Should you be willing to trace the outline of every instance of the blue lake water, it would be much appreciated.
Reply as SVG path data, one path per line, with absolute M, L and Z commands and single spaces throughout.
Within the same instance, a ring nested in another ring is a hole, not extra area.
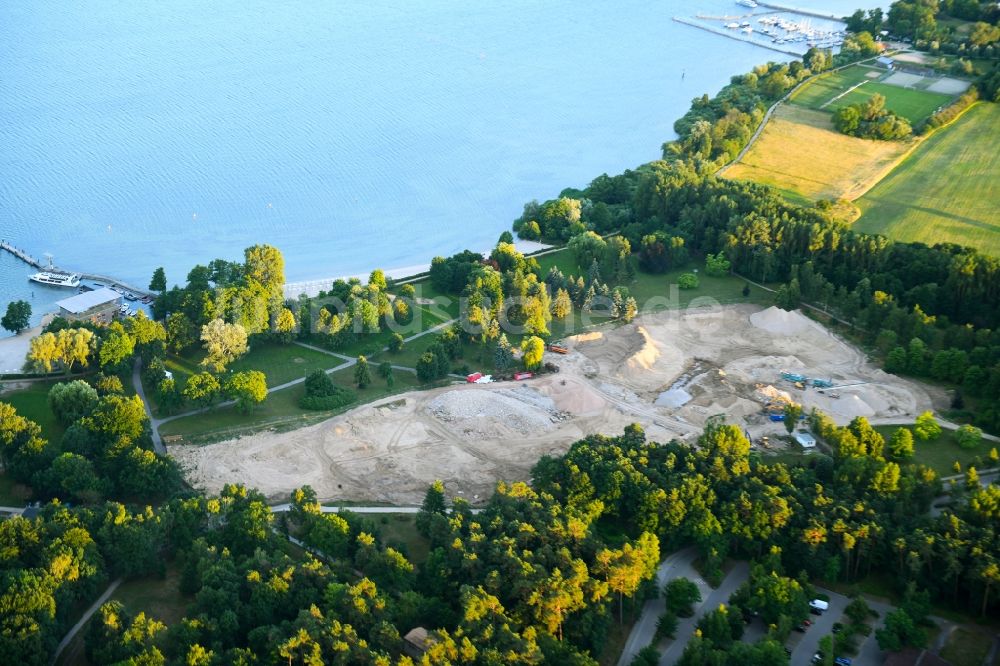
M 244 246 L 265 241 L 284 251 L 288 280 L 303 280 L 413 264 L 469 247 L 487 248 L 518 214 L 524 203 L 658 157 L 662 142 L 673 137 L 672 124 L 698 94 L 711 93 L 758 62 L 789 57 L 673 22 L 671 16 L 742 11 L 728 0 L 697 0 L 693 2 L 518 0 L 472 3 L 455 1 L 192 0 L 152 3 L 117 0 L 40 0 L 0 3 L 0 237 L 39 255 L 50 251 L 60 266 L 115 275 L 145 285 L 154 267 L 165 265 L 170 282 L 181 282 L 191 265 L 218 257 L 238 259 Z M 0 257 L 0 307 L 13 298 L 32 298 L 38 315 L 66 292 L 27 284 L 28 269 L 6 254 Z M 858 3 L 848 0 L 799 0 L 798 6 L 848 14 Z

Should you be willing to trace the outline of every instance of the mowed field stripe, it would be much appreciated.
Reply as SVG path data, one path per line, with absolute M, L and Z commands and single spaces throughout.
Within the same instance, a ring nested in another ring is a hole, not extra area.
M 1000 257 L 1000 152 L 996 148 L 996 139 L 1000 134 L 1000 104 L 979 102 L 949 127 L 940 130 L 923 142 L 886 177 L 856 202 L 863 214 L 855 226 L 858 230 L 883 234 L 901 240 L 933 243 L 950 242 L 971 246 Z

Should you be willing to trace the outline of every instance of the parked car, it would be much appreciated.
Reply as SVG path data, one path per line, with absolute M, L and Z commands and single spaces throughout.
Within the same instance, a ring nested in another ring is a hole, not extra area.
M 851 666 L 852 662 L 851 658 L 843 657 L 837 657 L 834 662 L 836 666 Z

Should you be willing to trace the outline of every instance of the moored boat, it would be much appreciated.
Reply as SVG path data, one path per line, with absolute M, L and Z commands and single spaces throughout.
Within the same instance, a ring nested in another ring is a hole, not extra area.
M 53 286 L 77 288 L 80 284 L 80 276 L 77 274 L 70 274 L 51 271 L 42 271 L 29 276 L 29 280 L 42 284 Z

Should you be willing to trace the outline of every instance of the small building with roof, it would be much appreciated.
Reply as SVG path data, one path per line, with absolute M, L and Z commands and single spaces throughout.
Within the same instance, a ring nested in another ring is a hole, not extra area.
M 111 322 L 120 309 L 122 296 L 117 292 L 108 288 L 101 288 L 73 296 L 56 302 L 59 309 L 58 315 L 70 321 L 87 321 L 106 324 Z
M 437 642 L 428 632 L 424 627 L 419 626 L 410 630 L 403 638 L 403 648 L 405 653 L 414 659 L 421 659 L 426 651 Z
M 811 449 L 816 447 L 816 440 L 812 434 L 806 431 L 800 430 L 794 433 L 794 440 L 804 449 Z

